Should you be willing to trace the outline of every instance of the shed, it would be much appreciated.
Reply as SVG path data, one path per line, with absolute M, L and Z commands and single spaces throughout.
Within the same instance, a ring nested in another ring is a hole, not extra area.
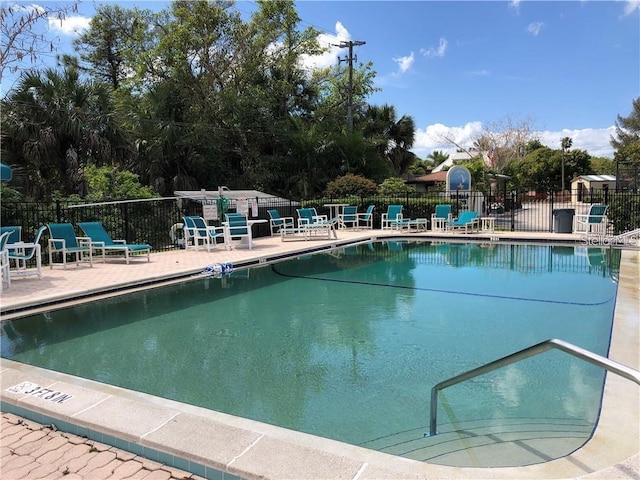
M 607 189 L 614 192 L 616 188 L 616 176 L 612 175 L 582 175 L 575 178 L 571 181 L 571 193 L 572 201 L 583 201 L 584 197 L 595 191 L 601 191 Z

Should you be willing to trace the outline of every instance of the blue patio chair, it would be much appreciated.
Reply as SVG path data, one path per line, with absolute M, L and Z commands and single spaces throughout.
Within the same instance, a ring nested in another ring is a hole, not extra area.
M 298 230 L 306 240 L 312 238 L 319 239 L 324 238 L 329 239 L 333 237 L 337 239 L 336 229 L 340 221 L 338 217 L 330 219 L 323 215 L 318 215 L 315 208 L 302 208 L 297 209 L 298 219 Z
M 101 222 L 79 222 L 78 226 L 90 240 L 90 244 L 93 249 L 101 251 L 103 262 L 106 262 L 106 253 L 120 253 L 124 255 L 127 264 L 129 264 L 130 258 L 134 256 L 146 255 L 148 261 L 150 261 L 150 254 L 151 246 L 147 244 L 129 244 L 124 240 L 114 240 L 105 229 Z
M 355 230 L 357 227 L 358 221 L 358 217 L 357 206 L 344 206 L 342 212 L 338 215 L 340 226 L 344 228 L 351 228 Z
M 314 224 L 318 223 L 327 222 L 328 220 L 326 215 L 318 215 L 316 208 L 301 208 L 296 210 L 298 215 L 298 224 L 300 228 L 306 225 Z
M 47 226 L 42 226 L 37 230 L 33 243 L 17 243 L 12 246 L 8 246 L 8 259 L 15 262 L 15 268 L 10 272 L 15 276 L 37 275 L 38 278 L 42 278 L 42 274 L 41 249 L 39 244 L 42 234 L 47 230 Z M 27 268 L 27 262 L 35 258 L 35 268 Z
M 403 220 L 402 210 L 404 205 L 389 205 L 386 212 L 382 214 L 381 221 L 381 227 L 383 230 L 390 229 L 396 229 L 397 223 Z
M 369 205 L 364 213 L 357 213 L 357 219 L 356 228 L 358 229 L 362 228 L 369 229 L 373 229 L 373 211 L 375 207 L 374 205 Z
M 591 205 L 587 214 L 579 214 L 574 216 L 574 233 L 591 233 L 606 234 L 608 226 L 608 221 L 607 212 L 608 206 L 600 204 Z
M 93 266 L 92 261 L 92 248 L 90 244 L 91 239 L 87 237 L 77 237 L 74 229 L 72 223 L 52 223 L 47 225 L 49 232 L 48 248 L 49 252 L 49 263 L 51 270 L 54 266 L 53 257 L 53 253 L 60 253 L 62 258 L 61 263 L 66 270 L 67 260 L 67 255 L 74 255 L 76 265 L 79 266 L 80 262 L 88 261 L 84 255 L 88 255 L 88 260 L 91 267 Z
M 294 217 L 281 217 L 277 209 L 272 209 L 267 211 L 270 218 L 269 220 L 270 230 L 272 237 L 275 233 L 279 233 L 281 229 L 295 228 Z
M 21 242 L 22 238 L 22 226 L 2 226 L 0 229 L 0 235 L 6 232 L 10 233 L 6 242 L 8 244 L 17 243 Z
M 219 240 L 223 240 L 224 236 L 224 227 L 219 227 L 211 226 L 207 224 L 203 217 L 197 216 L 183 216 L 183 228 L 185 243 L 185 250 L 191 246 L 198 250 L 201 244 L 206 247 L 208 252 L 213 248 L 217 248 Z
M 241 240 L 238 244 L 239 247 L 247 247 L 250 249 L 253 247 L 251 229 L 246 216 L 238 213 L 226 213 L 225 218 L 224 227 L 225 243 L 227 250 L 231 249 L 231 244 L 232 240 L 237 239 Z
M 438 204 L 435 208 L 435 212 L 431 216 L 431 231 L 443 231 L 446 227 L 446 223 L 452 221 L 451 206 L 450 204 Z
M 478 215 L 476 211 L 464 211 L 460 213 L 458 218 L 454 220 L 446 222 L 447 229 L 454 231 L 458 229 L 464 229 L 465 233 L 471 232 L 478 229 L 479 220 Z

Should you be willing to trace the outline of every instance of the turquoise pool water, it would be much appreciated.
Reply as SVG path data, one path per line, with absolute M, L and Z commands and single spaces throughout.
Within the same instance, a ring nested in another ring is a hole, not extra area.
M 533 245 L 398 243 L 380 242 L 312 255 L 237 272 L 225 278 L 199 278 L 179 284 L 2 323 L 2 356 L 13 360 L 305 432 L 412 457 L 412 446 L 393 450 L 390 446 L 420 439 L 428 429 L 430 388 L 442 380 L 550 338 L 558 338 L 605 356 L 608 352 L 616 292 L 608 250 Z M 446 390 L 439 415 L 439 430 L 481 425 L 502 430 L 506 422 L 572 422 L 585 428 L 557 456 L 571 452 L 587 439 L 597 420 L 604 377 L 602 370 L 559 352 L 549 352 Z

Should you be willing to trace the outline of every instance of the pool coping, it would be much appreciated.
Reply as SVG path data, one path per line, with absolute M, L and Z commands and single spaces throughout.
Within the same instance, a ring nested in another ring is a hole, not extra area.
M 536 465 L 504 468 L 468 468 L 448 467 L 415 461 L 246 419 L 204 409 L 2 359 L 0 365 L 2 390 L 0 400 L 7 405 L 11 405 L 128 442 L 161 452 L 243 478 L 339 478 L 351 479 L 382 478 L 575 478 L 611 474 L 620 475 L 621 469 L 638 473 L 639 387 L 613 374 L 607 374 L 601 417 L 593 438 L 586 445 L 567 457 Z M 625 249 L 623 253 L 609 357 L 635 369 L 639 368 L 638 307 L 640 303 L 640 252 Z M 28 380 L 55 391 L 74 395 L 74 402 L 55 403 L 42 397 L 7 392 L 7 388 Z M 343 242 L 328 242 L 345 245 L 372 239 L 397 238 L 408 240 L 415 235 L 381 235 L 377 233 Z M 306 251 L 302 248 L 284 255 L 283 258 Z M 248 256 L 245 260 L 259 263 L 265 261 Z M 457 235 L 456 240 L 464 241 L 471 238 Z M 424 239 L 424 233 L 414 237 Z M 325 247 L 314 244 L 313 249 Z

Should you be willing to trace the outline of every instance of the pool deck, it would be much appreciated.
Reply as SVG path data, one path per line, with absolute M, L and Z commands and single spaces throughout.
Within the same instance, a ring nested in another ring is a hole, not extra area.
M 1 399 L 3 403 L 104 433 L 109 438 L 115 438 L 212 469 L 197 476 L 192 470 L 166 466 L 161 457 L 153 459 L 44 425 L 23 418 L 13 413 L 2 412 L 0 428 L 0 477 L 4 479 L 42 478 L 91 479 L 103 478 L 168 479 L 197 478 L 345 479 L 402 478 L 473 479 L 541 479 L 580 478 L 587 479 L 640 478 L 640 386 L 612 374 L 607 375 L 601 415 L 594 437 L 583 447 L 567 457 L 540 464 L 516 468 L 458 468 L 424 463 L 175 402 L 2 359 L 0 363 Z M 253 250 L 180 250 L 152 254 L 150 263 L 141 258 L 126 265 L 122 260 L 94 261 L 94 266 L 70 264 L 66 269 L 44 267 L 42 280 L 36 277 L 16 278 L 0 297 L 0 321 L 139 288 L 182 280 L 201 273 L 208 264 L 230 262 L 237 266 L 247 262 L 261 263 L 307 251 L 391 236 L 407 238 L 439 237 L 465 240 L 533 242 L 538 241 L 580 242 L 577 235 L 512 232 L 477 234 L 416 233 L 402 234 L 378 230 L 338 231 L 338 240 L 281 241 L 279 237 L 257 238 Z M 640 250 L 623 250 L 611 346 L 609 357 L 634 369 L 640 369 Z M 73 395 L 72 402 L 57 403 L 37 396 L 11 392 L 9 388 L 27 381 Z

